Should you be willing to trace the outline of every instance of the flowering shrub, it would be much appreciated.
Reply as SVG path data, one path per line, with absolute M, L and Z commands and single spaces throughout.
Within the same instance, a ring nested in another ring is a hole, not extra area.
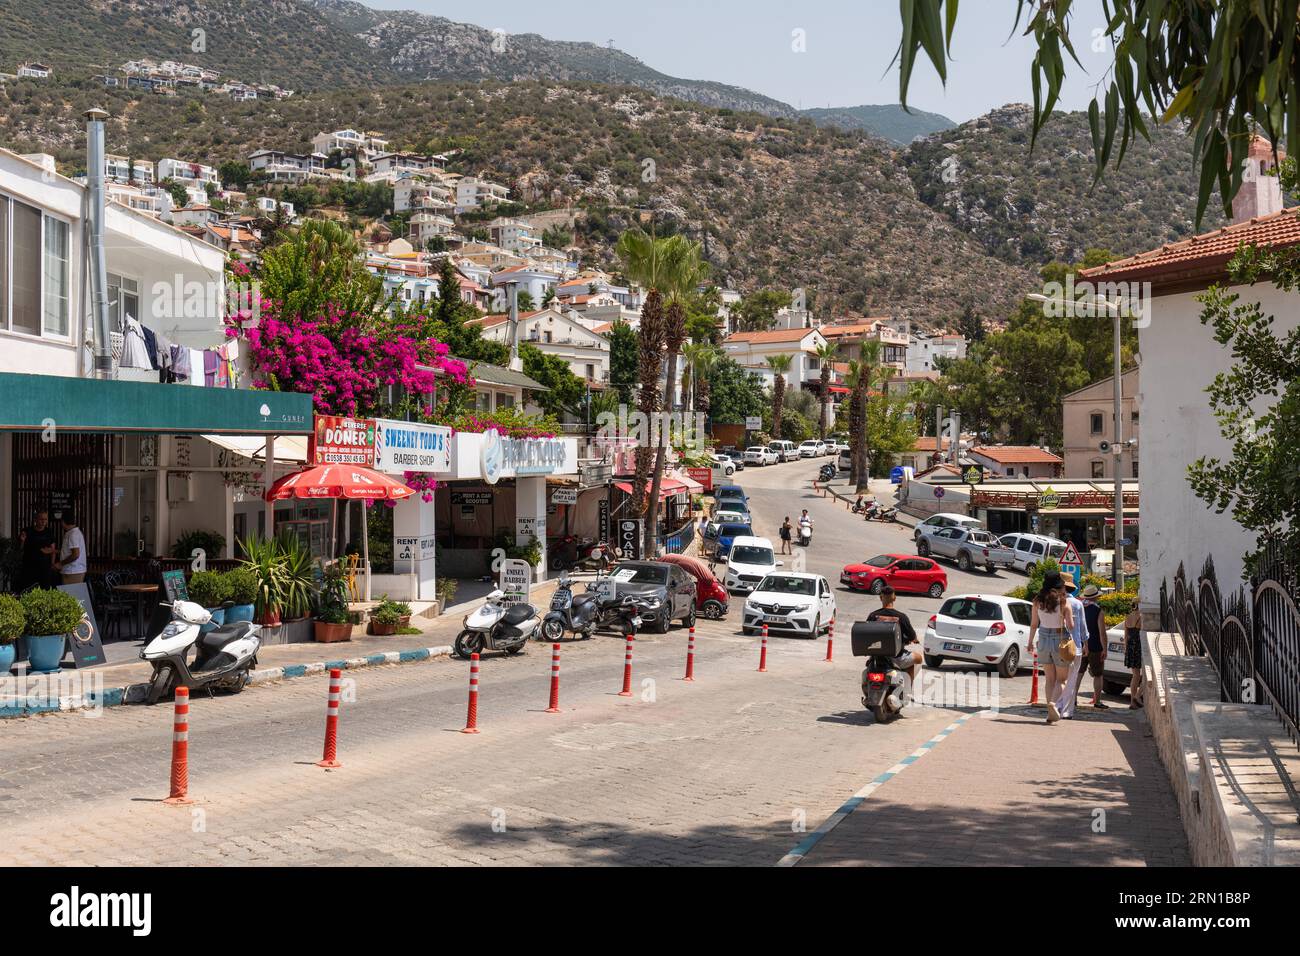
M 388 386 L 398 386 L 411 395 L 432 397 L 438 372 L 457 384 L 469 381 L 465 364 L 448 358 L 449 349 L 443 342 L 411 336 L 412 327 L 369 328 L 366 318 L 331 303 L 323 314 L 307 322 L 283 318 L 277 301 L 260 299 L 260 322 L 246 328 L 243 313 L 231 317 L 226 335 L 247 339 L 254 376 L 254 387 L 311 393 L 317 413 L 367 417 L 385 412 L 383 390 Z
M 427 503 L 433 501 L 433 493 L 438 486 L 438 482 L 426 473 L 408 471 L 404 473 L 404 483 L 420 494 L 422 500 Z

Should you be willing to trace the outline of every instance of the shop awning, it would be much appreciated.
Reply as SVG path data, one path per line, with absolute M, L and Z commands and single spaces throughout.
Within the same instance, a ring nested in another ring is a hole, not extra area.
M 688 487 L 684 482 L 668 477 L 664 477 L 661 484 L 660 493 L 660 499 L 665 498 L 689 491 Z M 633 486 L 631 482 L 616 482 L 614 486 L 629 495 L 633 493 Z M 646 494 L 649 495 L 653 483 L 647 480 L 646 487 Z
M 680 483 L 690 494 L 702 494 L 705 490 L 703 485 L 692 478 L 688 475 L 678 473 L 673 476 L 672 480 Z M 665 481 L 669 480 L 666 476 Z
M 0 373 L 0 430 L 39 431 L 51 426 L 70 432 L 145 432 L 178 434 L 267 435 L 310 435 L 313 429 L 312 396 L 302 393 L 195 387 L 188 385 L 102 380 L 60 376 Z
M 252 461 L 265 461 L 265 453 L 266 439 L 260 436 L 228 435 L 204 434 L 203 439 Z M 308 440 L 305 436 L 293 435 L 277 437 L 274 448 L 276 462 L 307 462 Z

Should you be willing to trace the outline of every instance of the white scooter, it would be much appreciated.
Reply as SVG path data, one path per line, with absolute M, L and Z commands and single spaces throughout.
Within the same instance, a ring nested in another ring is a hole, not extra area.
M 452 651 L 459 657 L 467 659 L 474 653 L 481 653 L 485 650 L 501 650 L 514 655 L 524 650 L 529 639 L 537 633 L 542 623 L 541 615 L 533 605 L 525 603 L 507 605 L 503 602 L 504 592 L 497 588 L 488 595 L 485 604 L 463 618 L 464 629 L 455 640 Z
M 261 646 L 260 626 L 252 622 L 232 622 L 201 635 L 199 627 L 211 623 L 211 613 L 199 604 L 187 601 L 161 605 L 172 608 L 173 619 L 141 651 L 141 658 L 152 663 L 154 670 L 146 700 L 151 705 L 181 685 L 193 690 L 218 688 L 237 694 L 246 685 L 250 672 L 256 665 L 256 655 Z M 196 645 L 198 649 L 192 662 L 188 660 L 189 649 Z
M 810 521 L 805 520 L 800 522 L 799 529 L 799 544 L 804 547 L 810 546 L 812 535 L 812 525 Z

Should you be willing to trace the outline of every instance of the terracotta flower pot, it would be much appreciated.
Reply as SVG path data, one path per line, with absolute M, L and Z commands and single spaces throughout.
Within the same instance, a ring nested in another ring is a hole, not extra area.
M 314 633 L 315 641 L 319 643 L 330 643 L 350 641 L 353 626 L 350 622 L 341 624 L 331 624 L 316 620 L 314 624 Z
M 395 623 L 391 624 L 386 624 L 380 623 L 372 619 L 369 622 L 369 633 L 374 636 L 388 636 L 395 635 L 400 625 Z

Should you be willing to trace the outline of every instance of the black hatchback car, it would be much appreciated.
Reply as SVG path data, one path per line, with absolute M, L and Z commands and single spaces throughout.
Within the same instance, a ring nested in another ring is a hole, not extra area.
M 672 620 L 680 620 L 684 626 L 692 626 L 695 621 L 696 597 L 697 586 L 694 578 L 680 567 L 662 562 L 646 561 L 623 561 L 610 572 L 609 580 L 613 582 L 616 598 L 630 594 L 659 598 L 662 607 L 656 617 L 645 619 L 645 629 L 657 633 L 667 633 Z

